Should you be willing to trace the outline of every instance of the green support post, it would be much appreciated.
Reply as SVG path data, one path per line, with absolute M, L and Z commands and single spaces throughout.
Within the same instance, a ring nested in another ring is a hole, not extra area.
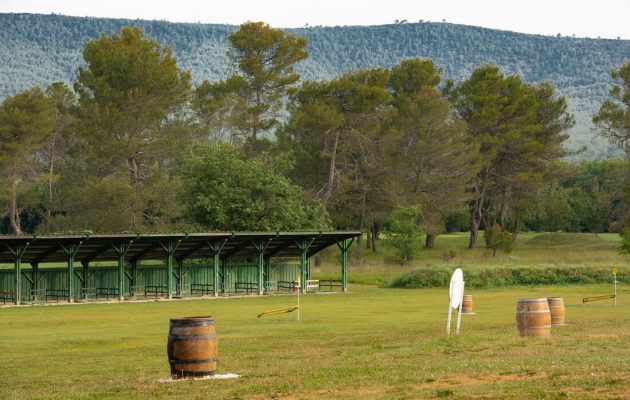
M 134 296 L 136 295 L 135 290 L 136 285 L 137 287 L 137 260 L 133 260 L 131 263 L 131 276 L 130 291 L 130 295 Z
M 258 270 L 258 279 L 259 295 L 263 295 L 265 288 L 265 279 L 266 279 L 264 266 L 265 267 L 264 253 L 266 249 L 271 241 L 271 238 L 266 241 L 252 242 L 252 244 L 258 252 L 257 262 Z
M 21 261 L 24 254 L 26 250 L 29 246 L 31 242 L 27 242 L 25 245 L 17 244 L 15 248 L 7 247 L 9 251 L 13 254 L 14 258 L 15 277 L 14 282 L 14 305 L 21 305 Z
M 117 284 L 119 295 L 119 301 L 124 301 L 124 292 L 125 270 L 125 266 L 126 262 L 125 258 L 128 251 L 133 243 L 133 240 L 126 242 L 112 243 L 112 246 L 116 252 L 118 259 Z
M 307 252 L 314 240 L 312 237 L 310 241 L 304 240 L 295 242 L 300 252 L 300 289 L 302 293 L 306 293 L 306 282 L 308 278 L 308 261 Z
M 337 245 L 341 251 L 342 283 L 342 291 L 345 292 L 347 291 L 347 279 L 348 257 L 348 251 L 355 239 L 351 238 L 352 239 L 346 239 L 342 241 L 337 241 Z
M 68 300 L 69 304 L 74 302 L 74 261 L 75 257 L 83 242 L 82 240 L 77 243 L 70 243 L 64 246 L 62 243 L 61 247 L 65 253 L 68 258 L 67 261 L 68 275 L 67 280 Z
M 225 293 L 226 290 L 225 286 L 227 262 L 227 259 L 221 259 L 221 276 L 220 278 L 221 282 L 220 287 L 221 285 L 221 293 Z
M 176 282 L 176 293 L 179 297 L 182 294 L 183 276 L 184 269 L 183 264 L 183 258 L 182 260 L 181 258 L 176 260 L 177 266 L 177 273 L 175 276 L 177 281 Z
M 38 282 L 39 278 L 38 274 L 39 270 L 39 264 L 35 262 L 31 263 L 31 293 L 33 293 L 33 291 L 37 290 Z
M 85 260 L 81 261 L 83 277 L 83 288 L 85 289 L 90 286 L 89 285 L 89 261 Z M 84 294 L 87 299 L 87 294 L 84 289 Z
M 226 238 L 222 243 L 210 242 L 206 242 L 211 251 L 213 259 L 213 293 L 214 297 L 218 297 L 219 290 L 223 287 L 222 281 L 219 285 L 219 263 L 221 262 L 220 257 L 220 253 L 227 241 Z
M 181 242 L 181 239 L 175 241 L 170 241 L 165 244 L 161 243 L 160 244 L 165 251 L 167 255 L 167 285 L 168 299 L 172 299 L 173 283 L 173 265 L 174 255 L 177 248 Z

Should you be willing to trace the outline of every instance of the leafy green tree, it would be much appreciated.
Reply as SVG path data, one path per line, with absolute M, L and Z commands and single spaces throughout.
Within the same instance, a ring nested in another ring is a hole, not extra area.
M 392 68 L 389 85 L 393 95 L 393 105 L 395 112 L 390 120 L 390 135 L 385 142 L 390 156 L 390 179 L 396 180 L 407 204 L 421 204 L 421 216 L 426 234 L 426 247 L 432 249 L 435 237 L 444 231 L 446 216 L 463 210 L 469 197 L 466 190 L 468 184 L 477 172 L 478 151 L 466 131 L 466 123 L 460 119 L 453 118 L 451 103 L 437 90 L 441 72 L 430 60 L 408 59 Z
M 317 194 L 326 208 L 333 216 L 334 222 L 341 226 L 352 226 L 361 229 L 366 222 L 383 208 L 392 204 L 382 196 L 390 196 L 383 173 L 382 153 L 380 146 L 383 142 L 383 122 L 387 116 L 390 94 L 387 89 L 388 70 L 374 69 L 348 73 L 328 82 L 305 82 L 299 90 L 291 96 L 290 118 L 278 135 L 281 150 L 295 149 L 297 165 L 292 175 L 296 182 L 306 189 Z
M 37 199 L 32 190 L 34 185 L 42 176 L 42 172 L 33 159 L 35 152 L 42 148 L 56 124 L 56 116 L 54 110 L 46 96 L 39 87 L 37 87 L 6 98 L 0 106 L 0 181 L 5 189 L 0 194 L 0 199 L 5 206 L 2 210 L 3 214 L 8 215 L 12 232 L 19 235 L 23 233 L 20 220 L 20 212 L 24 207 L 36 203 Z
M 73 91 L 62 82 L 54 82 L 46 88 L 46 95 L 54 109 L 57 123 L 39 153 L 39 158 L 43 165 L 46 171 L 46 194 L 42 204 L 45 209 L 45 231 L 49 233 L 56 230 L 53 226 L 54 219 L 53 212 L 56 207 L 57 197 L 59 190 L 57 183 L 60 178 L 59 170 L 63 168 L 69 161 L 70 157 L 70 149 L 75 139 L 71 128 L 74 121 L 73 109 L 76 105 L 76 97 Z
M 513 243 L 511 235 L 509 232 L 505 231 L 498 225 L 494 225 L 484 231 L 484 236 L 486 243 L 486 248 L 493 250 L 493 256 L 495 256 L 497 250 L 501 250 L 509 254 L 513 249 Z
M 287 93 L 299 80 L 299 74 L 294 71 L 294 65 L 298 62 L 309 57 L 306 48 L 306 39 L 298 37 L 292 34 L 286 34 L 280 29 L 274 29 L 264 22 L 248 22 L 241 25 L 239 30 L 228 36 L 230 46 L 228 56 L 237 68 L 236 77 L 232 78 L 230 85 L 237 90 L 237 95 L 244 106 L 236 117 L 236 126 L 246 133 L 247 137 L 256 140 L 258 134 L 268 131 L 278 123 L 277 116 L 282 107 L 282 99 Z
M 630 157 L 630 62 L 627 62 L 618 69 L 611 72 L 611 76 L 616 82 L 612 87 L 609 94 L 612 99 L 605 100 L 598 112 L 593 118 L 595 126 L 600 135 L 606 138 L 625 152 L 628 157 Z
M 504 76 L 496 66 L 485 66 L 475 70 L 470 78 L 455 87 L 447 85 L 447 92 L 454 100 L 457 114 L 468 123 L 468 132 L 479 145 L 483 161 L 479 172 L 473 182 L 470 248 L 476 247 L 479 226 L 483 224 L 487 228 L 491 226 L 491 215 L 494 211 L 499 224 L 503 227 L 512 193 L 524 194 L 528 191 L 518 187 L 536 177 L 540 178 L 558 159 L 566 154 L 561 144 L 568 138 L 564 131 L 572 125 L 572 119 L 567 110 L 564 98 L 556 96 L 552 85 L 544 83 L 536 87 L 524 83 L 519 76 Z
M 302 189 L 281 174 L 288 166 L 282 158 L 273 160 L 263 155 L 253 157 L 242 154 L 239 149 L 227 144 L 202 144 L 185 158 L 181 171 L 183 183 L 179 192 L 181 201 L 184 205 L 184 217 L 194 227 L 205 230 L 238 231 L 312 230 L 325 228 L 329 225 L 321 223 L 322 208 L 321 203 L 308 198 Z
M 423 232 L 419 222 L 420 210 L 418 206 L 411 206 L 398 209 L 391 217 L 388 224 L 387 240 L 396 251 L 395 256 L 396 262 L 402 266 L 413 258 L 420 251 L 422 244 L 421 240 Z
M 117 214 L 117 221 L 127 221 L 123 224 L 99 225 L 100 221 L 81 220 L 94 230 L 129 230 L 133 231 L 156 230 L 168 224 L 168 215 L 176 215 L 176 204 L 168 203 L 173 197 L 172 172 L 191 139 L 184 111 L 190 94 L 190 73 L 179 69 L 170 49 L 144 36 L 139 28 L 123 28 L 120 32 L 89 41 L 83 50 L 86 68 L 81 68 L 74 86 L 79 97 L 76 128 L 79 134 L 75 171 L 82 171 L 84 176 L 68 176 L 72 183 L 81 182 L 84 197 L 69 196 L 62 207 L 75 213 L 91 214 L 88 209 L 99 203 L 104 196 L 102 182 L 109 181 L 117 199 L 100 211 L 106 214 Z

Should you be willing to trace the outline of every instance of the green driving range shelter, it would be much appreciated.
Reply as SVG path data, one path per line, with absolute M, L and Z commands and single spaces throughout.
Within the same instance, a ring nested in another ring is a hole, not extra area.
M 283 289 L 305 291 L 311 276 L 310 260 L 314 255 L 331 246 L 337 246 L 341 253 L 340 280 L 327 282 L 331 289 L 336 285 L 343 291 L 347 291 L 348 251 L 353 242 L 361 233 L 356 231 L 330 232 L 220 232 L 213 233 L 81 235 L 53 236 L 0 236 L 0 264 L 6 266 L 0 270 L 0 293 L 4 300 L 18 305 L 25 300 L 41 299 L 72 302 L 78 298 L 115 298 L 121 300 L 139 295 L 171 298 L 186 295 L 215 295 L 233 293 L 255 293 L 262 294 Z

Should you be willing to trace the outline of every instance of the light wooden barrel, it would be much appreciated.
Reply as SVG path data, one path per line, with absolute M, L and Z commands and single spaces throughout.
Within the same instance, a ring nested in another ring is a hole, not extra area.
M 551 297 L 547 298 L 548 304 L 550 310 L 551 320 L 551 325 L 565 325 L 565 308 L 563 298 L 559 297 Z
M 549 337 L 551 330 L 551 316 L 547 300 L 547 298 L 533 298 L 531 299 L 519 299 L 517 303 L 516 318 L 518 332 L 520 337 Z
M 462 305 L 462 313 L 466 314 L 467 313 L 473 313 L 473 302 L 472 295 L 465 295 L 463 296 Z
M 202 317 L 189 317 L 185 318 L 171 319 L 168 340 L 167 351 L 172 379 L 177 379 L 190 376 L 206 376 L 215 374 L 218 350 L 216 333 L 213 318 L 208 316 Z

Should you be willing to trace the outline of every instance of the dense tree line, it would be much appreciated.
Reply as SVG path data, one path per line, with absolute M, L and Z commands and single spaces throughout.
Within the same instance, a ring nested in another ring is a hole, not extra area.
M 412 21 L 412 23 L 365 27 L 308 27 L 286 31 L 308 39 L 309 58 L 296 65 L 296 71 L 308 80 L 331 79 L 348 71 L 374 67 L 390 68 L 408 58 L 429 58 L 442 68 L 444 77 L 457 80 L 466 79 L 476 67 L 495 63 L 506 75 L 519 74 L 525 82 L 533 83 L 548 80 L 567 98 L 571 112 L 575 114 L 576 124 L 570 131 L 571 137 L 567 143 L 570 148 L 589 147 L 579 157 L 591 159 L 619 156 L 619 151 L 602 140 L 593 138 L 590 119 L 606 96 L 610 81 L 609 70 L 622 64 L 630 53 L 630 41 L 532 35 L 438 22 Z M 147 35 L 172 48 L 180 66 L 191 71 L 192 85 L 198 85 L 204 80 L 215 81 L 229 79 L 231 64 L 228 35 L 239 28 L 234 26 L 205 24 L 180 24 L 163 21 L 81 18 L 57 15 L 1 14 L 0 19 L 0 71 L 0 99 L 36 85 L 44 87 L 57 80 L 70 85 L 74 82 L 77 68 L 83 63 L 81 51 L 85 42 L 98 37 L 101 32 L 111 34 L 126 26 L 139 26 Z
M 72 89 L 59 81 L 42 90 L 37 87 L 6 98 L 0 106 L 0 178 L 5 189 L 2 193 L 3 233 L 150 232 L 179 230 L 282 230 L 352 228 L 368 232 L 367 246 L 375 250 L 383 229 L 388 229 L 408 254 L 411 250 L 398 228 L 417 237 L 423 231 L 429 248 L 444 230 L 470 229 L 470 248 L 476 247 L 480 229 L 514 242 L 522 229 L 600 232 L 623 229 L 628 215 L 627 161 L 565 163 L 567 132 L 575 123 L 565 100 L 550 82 L 529 85 L 520 75 L 503 73 L 496 65 L 479 66 L 461 81 L 443 80 L 443 71 L 430 59 L 407 59 L 389 68 L 357 69 L 329 80 L 301 81 L 297 66 L 308 57 L 307 40 L 262 23 L 248 22 L 228 36 L 232 74 L 219 81 L 203 81 L 194 88 L 190 73 L 181 69 L 171 49 L 146 36 L 140 28 L 127 28 L 86 42 L 83 51 L 84 66 L 79 69 Z M 594 120 L 602 135 L 628 153 L 629 63 L 611 75 L 617 82 Z

